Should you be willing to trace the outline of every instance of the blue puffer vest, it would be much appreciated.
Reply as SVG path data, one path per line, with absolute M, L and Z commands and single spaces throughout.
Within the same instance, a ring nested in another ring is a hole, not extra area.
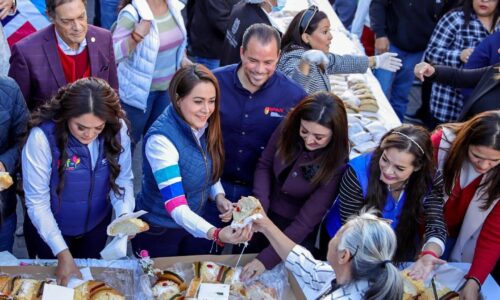
M 198 144 L 192 130 L 182 118 L 181 118 L 170 104 L 159 118 L 155 121 L 144 137 L 144 147 L 149 136 L 160 134 L 168 138 L 176 148 L 179 153 L 179 166 L 183 189 L 190 209 L 199 215 L 203 215 L 205 211 L 210 189 L 213 182 L 211 179 L 212 167 L 212 162 L 207 152 L 206 134 L 200 139 L 201 147 Z M 164 207 L 164 200 L 153 175 L 151 167 L 147 158 L 144 153 L 143 162 L 143 176 L 141 192 L 136 196 L 136 209 L 150 212 L 143 217 L 146 221 L 159 226 L 170 228 L 179 228 L 179 225 L 173 220 Z
M 372 156 L 372 152 L 358 156 L 349 162 L 348 165 L 352 167 L 356 175 L 362 190 L 363 198 L 366 200 L 370 173 L 369 172 L 370 164 Z M 382 215 L 384 218 L 392 220 L 391 226 L 394 230 L 398 225 L 400 212 L 404 205 L 406 198 L 406 193 L 403 193 L 401 198 L 397 203 L 389 192 L 387 195 L 386 201 Z M 342 225 L 340 210 L 340 204 L 337 197 L 333 205 L 326 217 L 326 228 L 330 236 L 332 238 Z
M 109 178 L 110 171 L 108 163 L 104 156 L 104 143 L 101 136 L 99 139 L 99 154 L 93 171 L 89 148 L 71 135 L 69 135 L 67 150 L 68 158 L 66 162 L 60 162 L 60 152 L 57 146 L 55 131 L 55 124 L 52 122 L 44 122 L 39 126 L 46 136 L 51 149 L 52 159 L 52 169 L 50 183 L 51 209 L 59 227 L 63 235 L 70 236 L 78 236 L 91 230 L 101 222 L 111 212 L 111 206 L 108 197 L 110 191 Z M 64 185 L 60 201 L 57 193 L 57 188 L 59 183 L 58 164 L 65 163 Z

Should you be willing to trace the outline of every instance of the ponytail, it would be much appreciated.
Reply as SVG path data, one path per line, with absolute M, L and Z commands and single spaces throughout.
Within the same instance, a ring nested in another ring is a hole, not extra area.
M 393 300 L 400 300 L 403 293 L 403 284 L 400 277 L 399 271 L 396 267 L 392 262 L 382 262 L 380 268 L 371 284 L 369 289 L 365 292 L 365 299 L 368 300 L 384 299 Z

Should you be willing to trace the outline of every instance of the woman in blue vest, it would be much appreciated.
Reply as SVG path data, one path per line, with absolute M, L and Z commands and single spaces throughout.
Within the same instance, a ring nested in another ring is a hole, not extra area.
M 443 254 L 447 233 L 443 216 L 443 181 L 441 173 L 436 171 L 436 167 L 433 160 L 433 151 L 429 132 L 422 127 L 409 125 L 403 125 L 391 130 L 383 136 L 379 145 L 374 151 L 360 156 L 350 161 L 339 188 L 339 194 L 326 219 L 326 228 L 331 238 L 351 215 L 358 214 L 363 206 L 374 207 L 381 212 L 382 217 L 392 221 L 391 225 L 397 235 L 398 245 L 394 260 L 396 262 L 413 261 L 418 255 L 418 259 L 410 274 L 414 278 L 425 278 L 436 264 L 445 263 L 438 258 Z
M 208 206 L 216 206 L 223 221 L 230 221 L 232 214 L 232 203 L 225 198 L 225 194 L 219 180 L 223 168 L 224 158 L 219 112 L 220 94 L 217 80 L 209 70 L 202 65 L 195 64 L 181 68 L 174 76 L 169 87 L 169 92 L 172 102 L 148 131 L 144 139 L 143 179 L 141 192 L 137 195 L 136 204 L 138 210 L 142 209 L 150 212 L 142 217 L 150 224 L 150 230 L 132 241 L 134 252 L 138 253 L 142 250 L 147 250 L 151 257 L 208 254 L 214 243 L 221 246 L 225 243 L 240 243 L 248 240 L 250 233 L 249 228 L 235 231 L 228 227 L 218 229 L 206 220 Z
M 124 114 L 120 106 L 118 96 L 105 80 L 94 78 L 84 78 L 61 88 L 51 101 L 42 107 L 33 114 L 29 124 L 30 132 L 22 152 L 23 185 L 25 190 L 27 213 L 24 228 L 29 257 L 50 258 L 58 257 L 58 264 L 56 274 L 59 283 L 65 285 L 72 275 L 82 277 L 72 258 L 99 258 L 99 253 L 104 248 L 107 239 L 106 228 L 111 221 L 112 211 L 118 216 L 134 211 L 134 203 L 131 165 L 130 140 Z

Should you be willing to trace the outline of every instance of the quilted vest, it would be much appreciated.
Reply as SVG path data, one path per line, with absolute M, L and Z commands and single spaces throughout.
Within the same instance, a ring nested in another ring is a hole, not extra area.
M 70 134 L 68 140 L 67 150 L 68 157 L 67 161 L 61 163 L 60 159 L 61 154 L 57 145 L 55 133 L 55 124 L 52 122 L 44 122 L 39 126 L 46 136 L 49 143 L 52 156 L 52 167 L 50 182 L 51 210 L 63 235 L 70 236 L 78 236 L 91 230 L 97 226 L 111 211 L 111 206 L 108 196 L 110 191 L 109 176 L 110 172 L 108 162 L 104 155 L 104 140 L 99 136 L 99 152 L 94 170 L 93 168 L 89 149 Z M 59 181 L 58 166 L 60 163 L 65 164 L 64 181 L 64 186 L 60 199 L 57 191 Z
M 372 152 L 358 156 L 349 162 L 348 165 L 352 167 L 362 190 L 363 197 L 366 201 L 366 196 L 368 188 L 369 179 L 370 175 L 369 171 L 370 163 L 372 156 Z M 396 230 L 399 220 L 399 216 L 406 200 L 406 193 L 403 193 L 402 197 L 396 204 L 389 192 L 388 192 L 382 215 L 384 218 L 392 220 L 391 227 Z M 332 238 L 342 225 L 340 210 L 340 204 L 337 197 L 333 205 L 326 217 L 326 229 Z
M 182 180 L 182 184 L 188 204 L 191 210 L 199 215 L 204 215 L 211 186 L 215 183 L 211 180 L 212 166 L 212 161 L 207 151 L 206 137 L 205 133 L 200 140 L 200 146 L 197 142 L 192 130 L 182 118 L 181 118 L 170 104 L 159 118 L 155 121 L 148 131 L 144 138 L 144 146 L 151 135 L 162 135 L 171 141 L 179 153 L 179 159 L 178 163 Z M 167 212 L 164 206 L 164 200 L 160 191 L 148 160 L 143 149 L 143 176 L 141 192 L 136 196 L 136 209 L 150 212 L 142 217 L 147 221 L 156 225 L 171 228 L 180 228 Z
M 152 13 L 147 3 L 143 0 L 133 0 L 132 3 L 127 5 L 119 14 L 126 12 L 131 14 L 137 24 L 142 18 L 151 19 L 151 29 L 142 42 L 138 44 L 133 52 L 128 58 L 117 62 L 117 71 L 119 82 L 119 93 L 121 101 L 131 106 L 145 111 L 147 106 L 147 99 L 149 94 L 157 56 L 159 50 L 160 44 L 158 29 Z M 176 61 L 171 63 L 176 63 L 177 68 L 180 68 L 187 44 L 187 35 L 181 13 L 182 4 L 175 0 L 166 0 L 169 10 L 180 29 L 184 37 L 184 41 L 177 50 Z

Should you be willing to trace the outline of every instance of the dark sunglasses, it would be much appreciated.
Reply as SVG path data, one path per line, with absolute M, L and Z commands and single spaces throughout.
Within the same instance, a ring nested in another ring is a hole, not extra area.
M 301 18 L 299 25 L 299 30 L 300 34 L 303 34 L 308 28 L 313 18 L 318 11 L 318 7 L 316 5 L 312 5 L 305 11 Z

